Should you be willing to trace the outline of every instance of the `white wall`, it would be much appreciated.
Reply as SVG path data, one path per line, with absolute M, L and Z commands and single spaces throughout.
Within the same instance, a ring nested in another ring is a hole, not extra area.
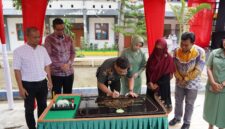
M 64 18 L 62 17 L 58 17 L 64 20 L 66 19 L 70 21 L 70 23 L 83 23 L 83 18 L 76 18 L 68 17 Z M 54 29 L 53 31 L 53 23 L 52 25 L 53 20 L 57 17 L 53 18 L 49 18 L 50 26 L 49 25 L 50 29 L 50 33 L 53 33 Z
M 104 48 L 105 41 L 106 42 L 108 42 L 108 46 L 106 47 L 112 47 L 114 45 L 115 41 L 114 38 L 115 40 L 114 36 L 115 36 L 113 29 L 114 23 L 114 18 L 107 18 L 103 17 L 105 18 L 89 18 L 89 43 L 98 44 L 98 48 Z M 109 39 L 107 40 L 95 40 L 95 23 L 109 23 Z
M 171 24 L 171 28 L 173 34 L 174 32 L 175 34 L 176 24 L 178 24 L 176 19 L 165 19 L 164 22 L 164 24 Z
M 9 36 L 10 52 L 12 52 L 18 47 L 24 44 L 24 41 L 19 41 L 17 37 L 16 24 L 22 24 L 22 18 L 7 18 L 7 22 L 8 26 L 7 27 Z M 45 36 L 43 32 L 42 42 L 43 43 L 45 39 L 44 35 Z M 46 27 L 42 28 L 45 29 L 45 28 Z M 45 30 L 42 31 L 44 32 Z
M 114 41 L 114 32 L 112 29 L 114 25 L 114 18 L 90 18 L 89 21 L 89 43 L 98 44 L 98 48 L 104 48 L 105 41 L 106 42 L 108 43 L 108 47 L 112 47 L 113 46 L 115 42 Z M 10 47 L 11 51 L 15 50 L 19 46 L 24 44 L 24 41 L 18 41 L 17 37 L 16 24 L 18 23 L 22 23 L 22 18 L 7 18 L 8 28 L 7 28 L 9 32 L 9 39 Z M 109 23 L 109 39 L 107 40 L 95 40 L 95 31 L 94 24 L 97 23 Z M 83 19 L 81 18 L 66 18 L 69 19 L 71 23 L 82 23 L 83 21 Z M 50 18 L 50 33 L 54 32 L 53 31 L 52 24 L 52 22 L 54 18 Z M 45 35 L 43 35 L 43 39 L 42 41 L 44 42 Z M 64 19 L 63 17 L 62 19 Z
M 97 1 L 99 0 L 93 1 L 76 0 L 75 1 L 69 0 L 61 0 L 59 1 L 50 1 L 48 4 L 47 9 L 51 10 L 52 9 L 84 9 L 82 8 L 90 9 L 117 9 L 118 7 L 118 2 L 108 1 L 104 0 L 106 1 Z M 13 1 L 11 0 L 3 0 L 3 9 L 15 9 L 15 7 L 13 7 Z M 110 8 L 109 8 L 109 4 L 112 7 Z M 95 8 L 93 8 L 93 5 L 95 5 Z M 100 6 L 103 5 L 103 8 Z M 73 7 L 70 6 L 73 5 Z
M 16 50 L 14 49 L 18 47 L 23 44 L 24 44 L 24 41 L 18 41 L 17 37 L 16 24 L 18 23 L 22 23 L 22 18 L 7 18 L 8 27 L 7 30 L 8 28 L 9 39 L 10 47 L 11 51 Z
M 85 8 L 88 9 L 118 9 L 118 3 L 117 2 L 107 1 L 89 1 L 85 2 Z M 93 5 L 95 5 L 95 8 L 93 8 Z M 111 8 L 108 7 L 111 6 Z

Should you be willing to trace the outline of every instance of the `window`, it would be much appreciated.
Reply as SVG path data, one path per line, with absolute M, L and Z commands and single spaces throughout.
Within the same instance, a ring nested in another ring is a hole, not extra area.
M 177 36 L 177 40 L 178 42 L 180 37 L 178 36 L 180 36 L 179 33 L 180 29 L 179 28 L 179 24 L 176 24 L 175 33 Z
M 17 40 L 19 41 L 23 41 L 24 40 L 23 27 L 22 23 L 17 23 L 16 26 Z
M 175 33 L 177 35 L 179 35 L 179 29 L 180 31 L 179 27 L 179 24 L 176 24 Z
M 95 39 L 98 40 L 108 40 L 109 32 L 109 24 L 107 23 L 95 23 Z
M 164 36 L 166 36 L 167 37 L 170 33 L 171 35 L 171 24 L 164 24 Z

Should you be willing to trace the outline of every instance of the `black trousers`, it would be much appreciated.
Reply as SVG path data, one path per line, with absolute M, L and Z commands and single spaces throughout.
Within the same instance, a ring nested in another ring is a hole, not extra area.
M 170 105 L 172 104 L 171 99 L 170 83 L 170 76 L 169 74 L 165 74 L 167 75 L 163 75 L 156 83 L 159 85 L 159 89 L 156 91 L 150 90 L 152 89 L 147 88 L 147 90 L 146 94 L 150 97 L 154 99 L 154 93 L 157 92 L 158 94 L 165 103 L 166 105 Z
M 112 81 L 111 84 L 108 84 L 108 82 L 104 83 L 108 88 L 109 86 L 111 91 L 117 90 L 116 91 L 120 92 L 120 86 L 121 88 L 120 80 L 115 80 L 117 81 Z M 98 87 L 98 92 L 99 96 L 107 96 L 106 93 L 102 92 Z
M 34 103 L 36 98 L 38 109 L 38 117 L 40 117 L 40 116 L 47 106 L 47 96 L 48 92 L 47 81 L 45 78 L 45 80 L 36 82 L 32 82 L 22 81 L 23 87 L 27 90 L 28 94 L 24 100 L 25 114 L 26 122 L 29 129 L 36 129 L 35 125 L 34 110 Z
M 53 85 L 52 93 L 53 92 L 56 94 L 60 94 L 62 93 L 62 89 L 63 87 L 63 92 L 64 94 L 68 94 L 72 93 L 72 90 L 74 78 L 74 74 L 67 76 L 51 76 Z

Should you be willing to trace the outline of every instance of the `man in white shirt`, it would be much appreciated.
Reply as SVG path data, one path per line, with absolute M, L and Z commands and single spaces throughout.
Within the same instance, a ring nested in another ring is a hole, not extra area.
M 173 50 L 177 48 L 178 46 L 177 42 L 177 38 L 176 34 L 173 34 L 171 38 L 173 45 Z
M 52 82 L 50 72 L 50 67 L 51 61 L 49 56 L 45 48 L 39 45 L 38 44 L 40 40 L 40 34 L 37 28 L 35 27 L 30 27 L 28 28 L 27 28 L 25 33 L 27 38 L 27 42 L 26 44 L 21 46 L 14 50 L 13 55 L 13 66 L 17 83 L 19 89 L 19 93 L 22 98 L 24 98 L 25 108 L 25 116 L 27 125 L 29 129 L 36 129 L 35 124 L 36 126 L 34 115 L 34 105 L 35 99 L 37 100 L 38 112 L 38 117 L 39 117 L 47 106 L 47 98 L 48 90 L 52 90 Z M 46 79 L 47 76 L 48 82 Z

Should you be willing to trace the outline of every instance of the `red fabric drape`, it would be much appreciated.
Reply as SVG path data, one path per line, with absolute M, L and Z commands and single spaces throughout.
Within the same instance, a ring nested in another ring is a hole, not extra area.
M 40 32 L 40 34 L 41 38 L 43 33 L 43 29 L 45 14 L 47 6 L 47 0 L 22 0 L 22 6 L 23 22 L 23 27 L 24 31 L 27 27 L 32 27 L 34 26 L 38 28 Z M 24 36 L 25 41 L 26 41 L 26 37 Z M 42 43 L 42 40 L 41 39 L 40 44 Z
M 195 43 L 199 46 L 204 48 L 209 46 L 210 38 L 211 36 L 212 26 L 214 11 L 216 5 L 215 4 L 215 0 L 188 0 L 188 5 L 189 7 L 193 7 L 198 5 L 202 3 L 206 3 L 211 4 L 211 10 L 209 10 L 205 9 L 199 12 L 190 23 L 190 31 L 195 33 L 196 35 L 196 39 Z
M 2 44 L 5 44 L 5 39 L 4 26 L 4 22 L 3 13 L 2 0 L 0 0 L 0 39 Z
M 159 38 L 163 37 L 164 28 L 164 24 L 165 8 L 165 0 L 144 0 L 144 9 L 146 24 L 147 34 L 147 38 L 149 54 L 152 52 L 155 44 L 155 41 Z

